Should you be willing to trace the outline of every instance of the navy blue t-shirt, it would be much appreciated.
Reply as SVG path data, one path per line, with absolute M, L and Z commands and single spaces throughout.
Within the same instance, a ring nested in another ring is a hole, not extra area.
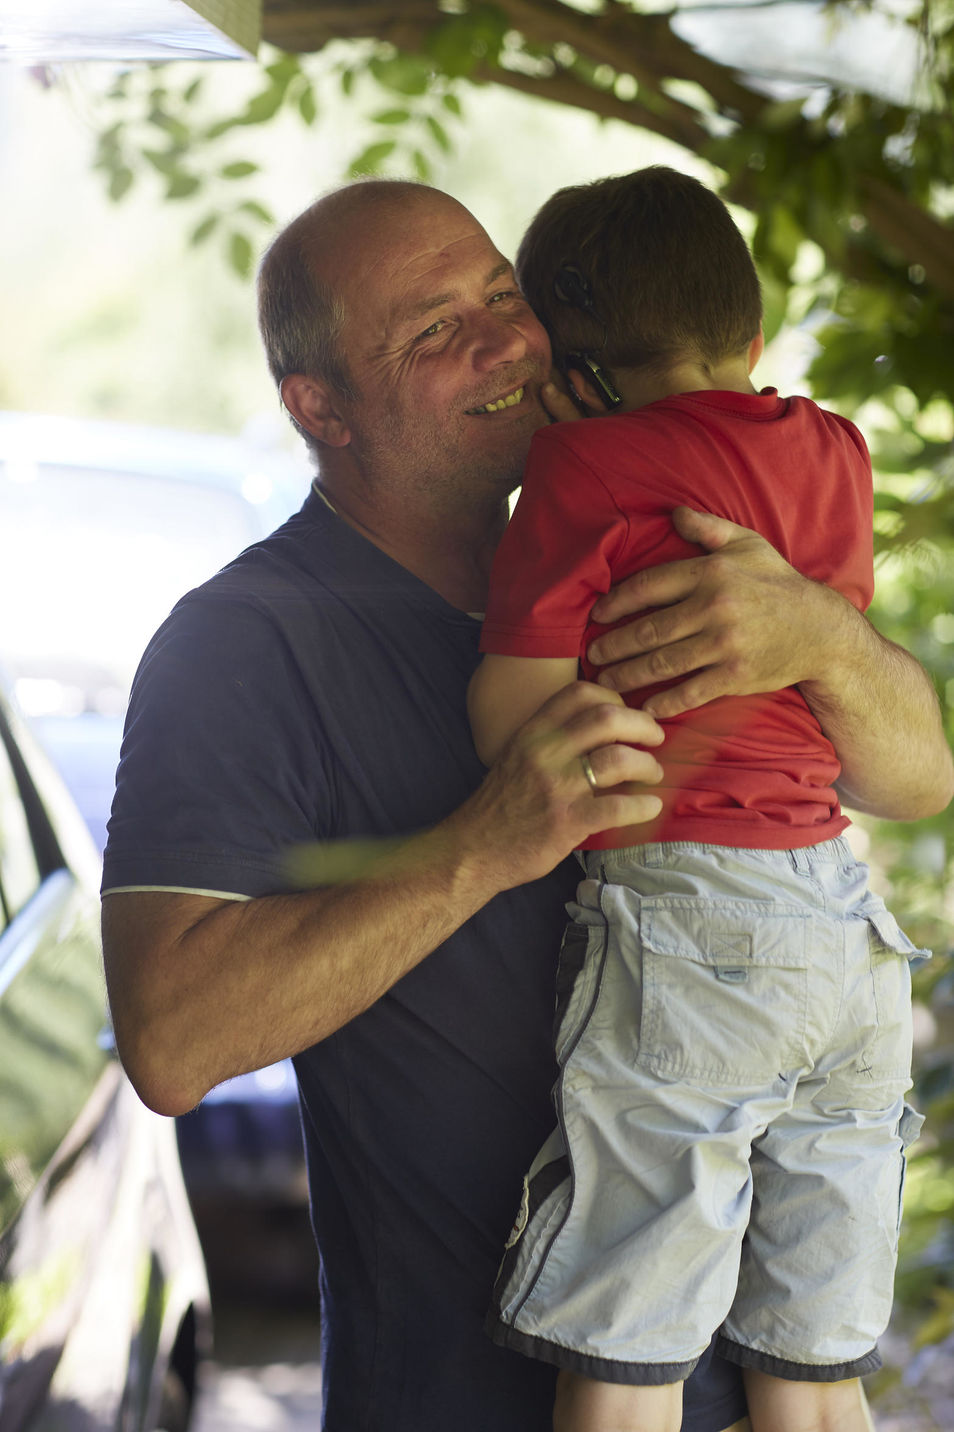
M 523 1174 L 552 1125 L 554 964 L 577 868 L 569 861 L 551 876 L 496 897 L 365 1013 L 296 1058 L 313 1213 L 321 1257 L 325 1427 L 333 1432 L 544 1432 L 551 1427 L 554 1369 L 492 1344 L 482 1326 L 503 1245 L 518 1206 Z M 312 493 L 298 515 L 180 602 L 150 644 L 134 683 L 105 858 L 104 889 L 166 887 L 257 896 L 286 890 L 285 856 L 299 843 L 410 833 L 443 819 L 475 789 L 483 775 L 466 720 L 466 688 L 478 659 L 479 622 L 457 610 L 339 519 Z M 686 1430 L 716 1432 L 743 1414 L 738 1370 L 716 1359 L 698 1370 L 687 1389 Z

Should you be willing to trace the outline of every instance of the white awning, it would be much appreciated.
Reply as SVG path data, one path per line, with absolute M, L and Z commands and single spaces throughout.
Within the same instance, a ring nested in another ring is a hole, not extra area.
M 0 0 L 0 58 L 27 65 L 77 60 L 153 60 L 192 58 L 247 59 L 256 55 L 261 36 L 262 0 L 95 0 Z

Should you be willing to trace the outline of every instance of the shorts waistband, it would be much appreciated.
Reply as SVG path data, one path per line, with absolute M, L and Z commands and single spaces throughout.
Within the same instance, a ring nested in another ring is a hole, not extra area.
M 581 864 L 590 876 L 597 874 L 600 866 L 607 858 L 612 862 L 623 860 L 628 864 L 652 868 L 664 867 L 681 854 L 706 854 L 712 852 L 727 852 L 740 858 L 762 863 L 767 867 L 782 865 L 785 869 L 806 873 L 822 865 L 844 866 L 858 863 L 858 859 L 844 836 L 836 836 L 820 843 L 787 850 L 726 846 L 703 842 L 658 842 L 604 850 L 576 851 Z

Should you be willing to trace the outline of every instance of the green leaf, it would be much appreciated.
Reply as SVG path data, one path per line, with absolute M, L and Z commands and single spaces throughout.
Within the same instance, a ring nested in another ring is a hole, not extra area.
M 124 125 L 122 121 L 118 121 L 103 131 L 98 137 L 98 147 L 99 151 L 116 149 L 120 148 L 120 138 L 124 130 Z
M 395 108 L 380 111 L 373 115 L 371 117 L 375 123 L 386 125 L 397 125 L 406 123 L 410 118 L 410 113 L 407 109 L 401 108 Z
M 253 259 L 253 248 L 246 235 L 238 231 L 234 231 L 229 235 L 227 251 L 228 260 L 231 267 L 238 276 L 244 279 L 248 277 L 251 271 Z
M 194 175 L 181 170 L 171 177 L 166 189 L 165 197 L 171 200 L 184 199 L 192 196 L 200 187 L 200 179 Z
M 203 77 L 199 76 L 189 84 L 183 92 L 183 100 L 186 104 L 190 104 L 194 102 L 198 96 L 203 86 Z
M 189 237 L 190 246 L 197 246 L 204 242 L 212 233 L 220 222 L 220 213 L 212 212 L 200 224 L 195 227 Z
M 132 186 L 134 181 L 134 172 L 125 165 L 120 165 L 112 171 L 108 185 L 108 194 L 110 199 L 116 202 L 123 198 Z
M 761 232 L 761 241 L 766 256 L 774 259 L 780 272 L 787 275 L 795 261 L 802 241 L 805 236 L 801 227 L 790 209 L 783 204 L 778 203 L 771 206 L 765 217 L 765 222 Z
M 388 140 L 369 145 L 349 166 L 349 175 L 353 178 L 365 174 L 377 174 L 384 160 L 392 154 L 396 147 L 396 140 Z
M 281 107 L 285 97 L 287 85 L 271 85 L 249 100 L 244 111 L 237 115 L 230 116 L 214 123 L 205 130 L 206 139 L 217 138 L 235 127 L 262 124 L 271 120 Z
M 233 161 L 221 167 L 219 171 L 221 177 L 228 179 L 237 179 L 244 178 L 259 171 L 260 166 L 256 163 L 251 161 Z
M 444 22 L 429 32 L 426 42 L 427 52 L 445 74 L 451 77 L 467 77 L 479 63 L 498 64 L 505 40 L 513 29 L 513 24 L 503 8 L 490 4 L 476 4 L 462 14 L 448 16 Z
M 397 53 L 390 56 L 375 55 L 370 62 L 369 68 L 373 76 L 383 87 L 407 96 L 420 96 L 426 93 L 431 76 L 431 67 L 427 62 L 416 56 Z
M 317 116 L 318 109 L 313 86 L 309 84 L 302 91 L 298 99 L 298 107 L 300 115 L 306 124 L 310 126 L 314 123 Z
M 229 117 L 215 122 L 203 130 L 199 137 L 207 141 L 216 139 L 238 126 L 241 122 L 239 118 L 234 116 Z
M 451 142 L 446 130 L 443 127 L 432 115 L 425 115 L 425 122 L 432 136 L 439 148 L 445 152 L 450 152 L 452 147 Z
M 283 103 L 287 86 L 279 85 L 273 85 L 250 100 L 240 121 L 242 124 L 251 125 L 263 123 L 273 118 Z
M 238 206 L 239 210 L 250 214 L 266 225 L 272 225 L 276 222 L 273 213 L 263 204 L 253 199 L 248 199 L 241 202 Z
M 448 91 L 442 96 L 442 102 L 445 108 L 453 115 L 458 118 L 462 117 L 463 109 L 460 101 L 458 97 L 455 93 Z
M 779 281 L 772 275 L 766 274 L 761 279 L 763 306 L 763 329 L 766 343 L 772 340 L 781 329 L 785 321 L 788 307 L 788 286 Z
M 432 178 L 433 172 L 431 164 L 427 156 L 419 149 L 415 149 L 412 154 L 412 162 L 416 177 L 422 182 L 429 183 Z
M 158 172 L 167 177 L 172 177 L 180 170 L 180 154 L 167 150 L 156 150 L 142 149 L 142 155 Z
M 150 113 L 150 122 L 169 136 L 175 146 L 185 148 L 191 141 L 191 131 L 185 123 L 162 109 L 153 109 Z
M 283 52 L 277 60 L 263 68 L 275 85 L 285 88 L 296 77 L 302 73 L 301 59 L 293 53 Z

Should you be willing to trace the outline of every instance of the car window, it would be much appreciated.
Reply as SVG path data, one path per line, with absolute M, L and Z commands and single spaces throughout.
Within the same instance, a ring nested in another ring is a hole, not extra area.
M 97 1083 L 109 1057 L 99 1039 L 107 1016 L 99 934 L 99 900 L 89 871 L 82 881 L 64 865 L 57 841 L 8 721 L 0 710 L 0 879 L 3 919 L 0 923 L 0 1233 L 6 1228 L 60 1146 Z
M 0 739 L 0 928 L 8 924 L 24 907 L 40 886 L 41 872 L 32 841 L 29 821 L 16 778 L 5 746 Z

